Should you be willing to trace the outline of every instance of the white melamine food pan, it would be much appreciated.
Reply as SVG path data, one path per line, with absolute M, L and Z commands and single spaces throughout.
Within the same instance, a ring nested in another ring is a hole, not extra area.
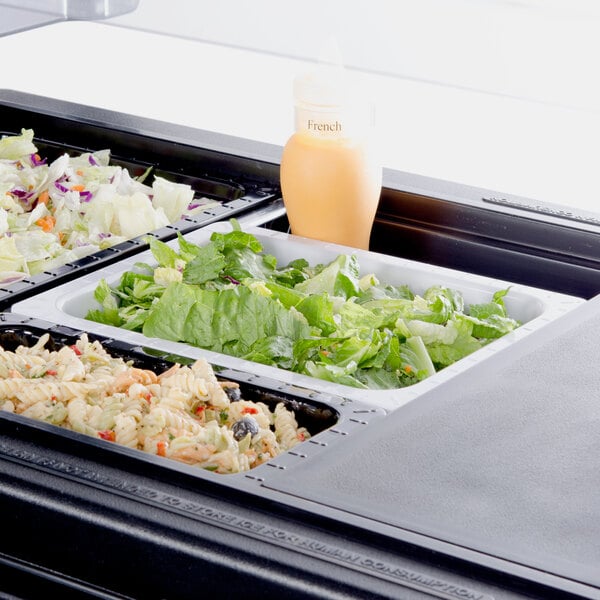
M 328 263 L 340 254 L 355 253 L 361 266 L 361 274 L 374 273 L 380 282 L 398 285 L 407 284 L 416 295 L 433 285 L 442 285 L 459 291 L 463 294 L 466 304 L 488 302 L 494 292 L 511 286 L 505 301 L 509 315 L 523 323 L 519 328 L 421 382 L 408 387 L 390 390 L 364 390 L 334 383 L 241 359 L 192 347 L 186 344 L 146 337 L 141 334 L 89 321 L 84 318 L 89 309 L 98 307 L 93 295 L 98 282 L 102 277 L 112 286 L 117 285 L 123 272 L 134 269 L 135 262 L 155 263 L 150 250 L 121 261 L 15 304 L 12 311 L 24 315 L 40 318 L 168 353 L 203 356 L 211 363 L 277 379 L 286 383 L 363 402 L 389 410 L 396 409 L 434 387 L 439 386 L 459 372 L 472 369 L 476 378 L 477 364 L 521 341 L 531 332 L 550 325 L 556 319 L 583 303 L 583 299 L 499 280 L 385 255 L 312 240 L 256 227 L 244 227 L 245 231 L 254 234 L 261 242 L 266 252 L 274 255 L 282 266 L 297 258 L 306 258 L 310 264 Z M 213 231 L 228 232 L 232 226 L 226 222 L 219 222 L 185 235 L 186 240 L 199 244 L 207 243 Z M 178 243 L 175 239 L 169 244 L 176 248 Z

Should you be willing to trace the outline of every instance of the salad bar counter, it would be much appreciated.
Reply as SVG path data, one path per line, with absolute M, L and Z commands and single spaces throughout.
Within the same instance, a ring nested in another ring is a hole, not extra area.
M 599 501 L 600 414 L 597 334 L 600 327 L 600 300 L 386 254 L 358 250 L 289 235 L 279 194 L 276 149 L 156 122 L 3 91 L 0 97 L 1 268 L 0 325 L 0 506 L 11 525 L 0 538 L 0 597 L 26 599 L 39 597 L 181 599 L 217 594 L 226 598 L 348 598 L 514 600 L 529 598 L 600 598 Z

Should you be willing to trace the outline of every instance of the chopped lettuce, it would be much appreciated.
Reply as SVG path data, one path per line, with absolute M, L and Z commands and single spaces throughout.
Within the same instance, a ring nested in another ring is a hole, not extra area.
M 46 159 L 40 157 L 34 141 L 34 131 L 23 129 L 20 135 L 6 136 L 0 139 L 0 238 L 12 237 L 15 245 L 3 259 L 8 260 L 0 274 L 4 284 L 71 262 L 98 251 L 165 226 L 214 202 L 207 199 L 193 199 L 194 193 L 190 185 L 175 183 L 154 175 L 152 186 L 142 183 L 152 169 L 148 170 L 143 178 L 135 178 L 123 167 L 110 164 L 110 151 L 106 149 L 73 156 L 64 153 L 48 164 Z
M 22 129 L 21 134 L 14 136 L 7 136 L 1 139 L 0 140 L 0 159 L 17 160 L 24 156 L 27 156 L 38 152 L 33 142 L 33 138 L 34 134 L 33 130 Z
M 174 183 L 160 177 L 155 177 L 152 187 L 152 204 L 154 208 L 163 212 L 169 222 L 174 222 L 180 219 L 185 215 L 187 210 L 193 199 L 193 190 L 187 185 Z
M 488 302 L 466 306 L 460 291 L 434 285 L 417 295 L 408 286 L 381 283 L 374 274 L 361 275 L 357 255 L 339 255 L 329 263 L 311 266 L 302 258 L 280 266 L 274 257 L 265 253 L 258 238 L 242 231 L 236 221 L 232 220 L 232 231 L 225 233 L 214 232 L 207 244 L 198 247 L 179 236 L 178 245 L 173 247 L 157 240 L 149 241 L 156 265 L 138 265 L 138 271 L 126 271 L 113 289 L 101 281 L 96 291 L 97 308 L 88 313 L 86 318 L 143 332 L 146 336 L 184 342 L 203 348 L 286 369 L 341 384 L 366 389 L 393 389 L 415 384 L 519 326 L 518 322 L 507 314 L 504 299 L 509 290 L 498 290 Z
M 0 240 L 0 272 L 9 271 L 22 271 L 27 272 L 27 265 L 22 255 L 17 248 L 15 237 L 2 237 Z
M 147 195 L 140 192 L 136 192 L 129 196 L 122 196 L 119 201 L 114 206 L 114 213 L 112 225 L 115 234 L 120 235 L 127 239 L 129 239 L 168 225 L 169 221 L 162 208 L 155 209 Z

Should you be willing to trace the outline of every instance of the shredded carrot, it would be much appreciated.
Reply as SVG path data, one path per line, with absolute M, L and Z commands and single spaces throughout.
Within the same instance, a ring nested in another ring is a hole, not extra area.
M 81 184 L 72 185 L 70 189 L 73 191 L 82 192 L 85 190 L 85 186 Z
M 38 203 L 44 204 L 48 204 L 47 203 L 49 199 L 49 194 L 47 190 L 44 190 L 39 194 L 38 199 Z
M 413 370 L 411 366 L 410 365 L 406 365 L 404 368 L 405 373 L 410 374 Z
M 166 451 L 167 445 L 166 441 L 161 441 L 157 442 L 157 455 L 162 456 L 166 456 Z
M 53 216 L 49 215 L 41 218 L 36 221 L 35 224 L 42 228 L 43 232 L 50 232 L 54 227 L 56 220 Z
M 113 441 L 113 443 L 116 439 L 116 434 L 114 430 L 105 430 L 101 431 L 98 431 L 98 436 L 102 439 L 109 441 Z
M 84 173 L 82 169 L 78 169 L 77 171 L 76 169 L 76 174 L 83 177 Z

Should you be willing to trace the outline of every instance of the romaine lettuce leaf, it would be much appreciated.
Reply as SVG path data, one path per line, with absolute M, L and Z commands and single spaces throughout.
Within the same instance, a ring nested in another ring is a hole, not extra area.
M 485 343 L 472 335 L 473 327 L 471 322 L 457 313 L 446 327 L 452 327 L 454 334 L 451 338 L 445 338 L 441 337 L 437 340 L 432 342 L 427 345 L 427 349 L 432 361 L 436 366 L 439 369 L 454 363 L 482 347 Z
M 477 318 L 470 315 L 460 315 L 456 317 L 462 319 L 469 321 L 472 325 L 472 333 L 475 338 L 496 339 L 512 331 L 519 326 L 518 322 L 511 318 L 496 314 L 491 314 L 485 318 Z
M 150 251 L 160 267 L 176 268 L 180 257 L 178 253 L 166 243 L 152 236 L 146 238 Z
M 226 265 L 226 259 L 222 252 L 212 243 L 201 248 L 195 257 L 190 261 L 186 265 L 183 272 L 183 282 L 190 284 L 195 284 L 199 285 L 218 278 L 223 271 Z
M 319 329 L 321 335 L 326 336 L 332 334 L 336 329 L 336 323 L 334 319 L 333 303 L 327 293 L 323 293 L 304 296 L 294 307 L 305 316 L 310 325 Z
M 273 298 L 279 300 L 285 308 L 289 308 L 297 306 L 298 304 L 306 295 L 297 291 L 294 289 L 273 281 L 268 281 L 264 284 L 270 291 Z
M 324 380 L 330 381 L 342 385 L 346 385 L 358 388 L 368 389 L 366 385 L 354 376 L 356 369 L 356 365 L 350 364 L 344 367 L 332 364 L 315 363 L 308 361 L 305 365 L 303 373 Z
M 520 323 L 516 320 L 508 316 L 504 300 L 509 289 L 496 291 L 490 303 L 474 304 L 469 305 L 469 315 L 462 317 L 473 323 L 472 335 L 477 338 L 482 338 L 493 339 L 498 338 L 519 327 Z
M 295 285 L 295 289 L 306 294 L 320 294 L 325 292 L 332 296 L 339 296 L 347 299 L 358 295 L 360 291 L 359 284 L 359 264 L 356 255 L 348 255 L 342 254 L 332 261 L 316 275 Z
M 309 276 L 307 269 L 309 265 L 307 260 L 302 258 L 291 261 L 288 265 L 282 268 L 275 268 L 271 277 L 274 282 L 286 287 L 292 287 L 301 282 L 306 280 Z
M 142 332 L 149 337 L 155 337 L 173 341 L 186 341 L 190 334 L 187 329 L 187 318 L 192 308 L 197 301 L 201 291 L 191 286 L 177 282 L 168 285 L 160 298 L 149 313 L 143 325 Z
M 357 302 L 364 303 L 371 301 L 389 299 L 397 299 L 412 300 L 415 296 L 407 285 L 392 285 L 378 282 L 365 288 L 363 283 L 360 283 L 360 288 L 361 290 L 358 296 Z
M 355 334 L 361 331 L 371 331 L 379 329 L 382 325 L 383 317 L 359 304 L 352 301 L 346 301 L 339 307 L 336 320 L 337 324 L 336 331 L 338 335 L 348 335 Z
M 408 339 L 400 345 L 399 351 L 405 372 L 412 374 L 421 379 L 434 375 L 436 371 L 423 340 L 419 336 L 415 336 Z
M 265 338 L 281 336 L 294 340 L 310 335 L 310 328 L 304 317 L 295 311 L 288 311 L 279 303 L 266 296 L 254 294 L 250 289 L 243 285 L 221 290 L 206 290 L 183 283 L 173 283 L 168 286 L 162 296 L 151 308 L 143 327 L 143 333 L 148 336 L 178 341 L 185 341 L 206 349 L 242 356 L 250 352 L 256 342 Z
M 291 369 L 293 365 L 293 343 L 291 339 L 283 336 L 270 336 L 256 341 L 251 347 L 246 354 L 242 355 L 244 359 L 268 365 L 275 365 L 285 369 Z
M 239 247 L 233 246 L 223 248 L 223 254 L 225 258 L 225 265 L 222 271 L 222 276 L 240 282 L 246 279 L 268 279 L 273 270 L 272 262 L 264 255 L 256 252 L 249 246 Z
M 179 282 L 183 280 L 183 273 L 177 269 L 170 267 L 157 267 L 154 271 L 153 276 L 154 282 L 159 285 L 165 286 L 172 282 Z
M 86 319 L 94 321 L 119 327 L 123 324 L 123 320 L 119 315 L 119 306 L 115 295 L 105 279 L 101 279 L 94 291 L 94 298 L 100 305 L 102 309 L 91 309 L 86 315 Z

